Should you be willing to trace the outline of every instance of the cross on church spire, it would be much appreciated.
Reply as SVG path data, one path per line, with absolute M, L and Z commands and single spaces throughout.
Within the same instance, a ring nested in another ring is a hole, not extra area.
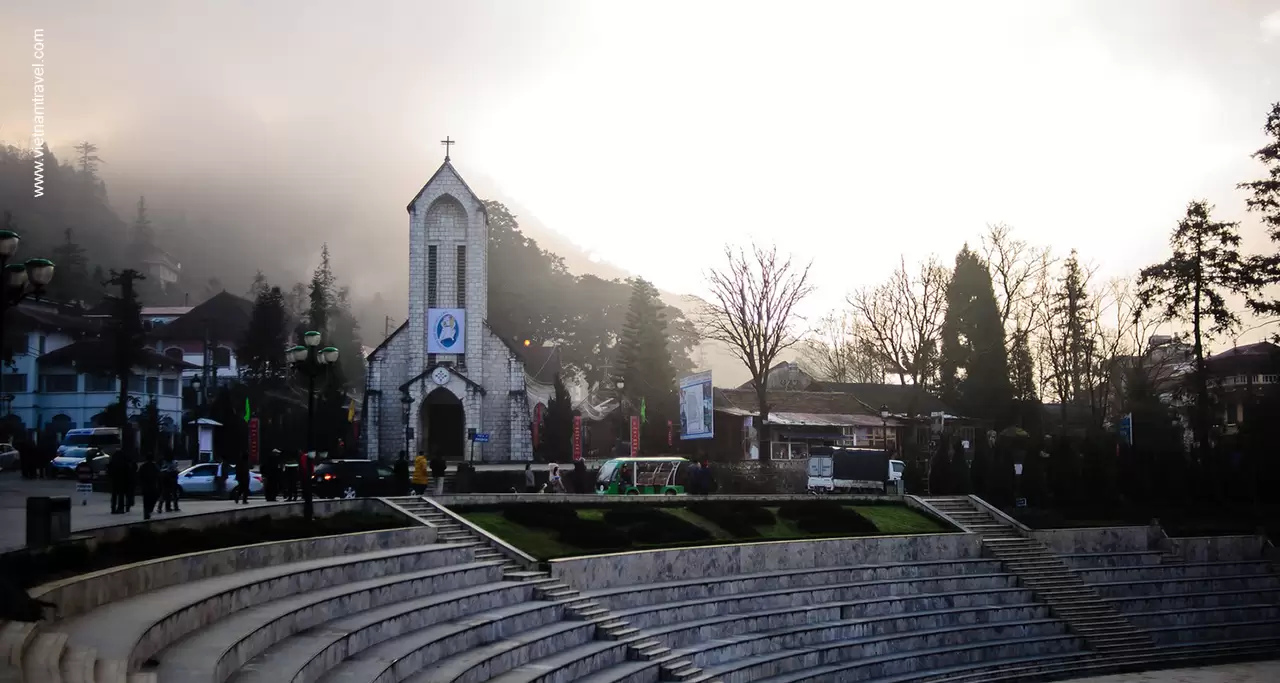
M 450 147 L 457 142 L 452 140 L 447 135 L 445 140 L 440 143 L 446 147 L 446 153 L 445 160 L 446 162 L 450 161 Z

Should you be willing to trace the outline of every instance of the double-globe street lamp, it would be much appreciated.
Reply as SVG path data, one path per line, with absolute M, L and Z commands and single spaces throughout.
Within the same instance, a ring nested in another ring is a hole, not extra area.
M 308 331 L 303 336 L 303 344 L 294 347 L 287 352 L 293 369 L 308 379 L 308 405 L 306 435 L 306 466 L 300 471 L 304 506 L 304 517 L 308 522 L 313 519 L 312 484 L 315 455 L 314 424 L 314 400 L 316 379 L 326 374 L 338 362 L 339 350 L 335 347 L 320 348 L 321 334 L 316 331 Z
M 0 283 L 0 361 L 8 361 L 6 345 L 7 340 L 4 324 L 8 309 L 27 297 L 37 297 L 52 280 L 54 272 L 54 263 L 48 259 L 40 258 L 29 259 L 24 263 L 8 263 L 17 252 L 21 239 L 16 232 L 5 229 L 0 231 L 0 270 L 4 274 Z M 4 401 L 6 417 L 8 413 L 9 401 Z

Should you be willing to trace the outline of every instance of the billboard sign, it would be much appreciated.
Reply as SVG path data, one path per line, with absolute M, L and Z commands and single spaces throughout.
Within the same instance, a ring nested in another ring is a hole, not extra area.
M 465 333 L 466 313 L 465 309 L 449 308 L 429 308 L 427 316 L 427 327 L 428 345 L 427 352 L 433 354 L 461 354 L 465 352 Z
M 680 416 L 681 424 L 681 440 L 714 438 L 714 433 L 712 379 L 710 371 L 682 378 L 679 383 Z

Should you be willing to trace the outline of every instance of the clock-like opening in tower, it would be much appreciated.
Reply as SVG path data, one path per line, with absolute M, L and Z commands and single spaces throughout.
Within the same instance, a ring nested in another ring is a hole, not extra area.
M 429 393 L 421 408 L 421 432 L 425 441 L 425 454 L 429 459 L 439 455 L 450 461 L 464 460 L 465 454 L 465 436 L 466 432 L 464 408 L 459 398 L 451 391 L 444 387 L 438 387 Z

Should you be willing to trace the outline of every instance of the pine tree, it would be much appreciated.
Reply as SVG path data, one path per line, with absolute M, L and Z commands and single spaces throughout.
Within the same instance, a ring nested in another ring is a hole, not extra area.
M 348 287 L 340 287 L 333 298 L 333 303 L 327 315 L 329 329 L 325 339 L 325 344 L 339 349 L 339 365 L 341 385 L 349 387 L 363 387 L 366 371 L 358 320 L 351 309 Z
M 98 165 L 102 161 L 97 154 L 98 146 L 88 141 L 84 141 L 73 146 L 75 150 L 79 155 L 78 162 L 80 171 L 91 179 L 96 177 Z
M 665 307 L 659 300 L 656 288 L 642 278 L 634 278 L 631 282 L 632 289 L 626 321 L 619 344 L 620 377 L 624 380 L 625 394 L 633 406 L 633 411 L 642 412 L 642 422 L 662 425 L 662 429 L 642 427 L 642 446 L 660 450 L 666 446 L 666 420 L 676 417 L 675 374 L 667 341 Z
M 321 262 L 314 271 L 310 284 L 308 300 L 308 319 L 309 329 L 319 332 L 323 335 L 327 330 L 330 314 L 336 301 L 335 285 L 337 280 L 332 271 L 327 243 L 322 246 Z
M 1210 399 L 1204 361 L 1204 344 L 1212 335 L 1230 330 L 1239 324 L 1238 316 L 1227 306 L 1226 295 L 1247 291 L 1255 280 L 1246 271 L 1239 253 L 1240 238 L 1237 232 L 1238 224 L 1211 220 L 1212 207 L 1202 200 L 1189 203 L 1186 214 L 1171 236 L 1172 255 L 1168 260 L 1142 269 L 1139 280 L 1139 299 L 1144 308 L 1154 307 L 1164 319 L 1188 322 L 1192 328 L 1194 367 L 1193 377 L 1194 395 L 1192 425 L 1198 450 L 1202 457 L 1209 447 L 1210 417 Z
M 1251 258 L 1249 270 L 1254 274 L 1254 292 L 1249 299 L 1250 308 L 1260 316 L 1280 315 L 1280 298 L 1266 298 L 1263 294 L 1263 287 L 1280 283 L 1280 101 L 1272 105 L 1263 129 L 1270 138 L 1267 144 L 1252 155 L 1267 168 L 1266 178 L 1240 184 L 1239 188 L 1249 190 L 1253 195 L 1246 201 L 1249 211 L 1259 213 L 1271 240 L 1277 246 L 1276 253 Z M 1276 334 L 1277 341 L 1280 341 L 1280 334 Z
M 565 463 L 572 459 L 572 433 L 574 416 L 570 395 L 558 372 L 554 379 L 554 393 L 544 413 L 542 431 L 542 458 L 549 462 Z
M 1010 381 L 1014 403 L 1014 420 L 1016 425 L 1033 434 L 1040 434 L 1041 418 L 1041 402 L 1036 390 L 1036 382 L 1034 374 L 1034 363 L 1031 355 L 1028 332 L 1020 328 L 1015 329 L 1013 345 L 1010 351 Z
M 1061 405 L 1063 429 L 1067 425 L 1068 406 L 1085 404 L 1090 396 L 1089 379 L 1093 375 L 1091 367 L 1096 363 L 1096 341 L 1089 328 L 1092 305 L 1087 289 L 1088 275 L 1079 262 L 1077 253 L 1073 250 L 1063 265 L 1059 287 L 1054 293 L 1049 309 L 1050 321 L 1046 331 L 1050 365 L 1053 371 L 1052 380 Z
M 940 387 L 943 398 L 964 416 L 989 419 L 1001 423 L 1008 419 L 1012 401 L 1005 336 L 988 269 L 980 257 L 966 246 L 957 255 L 954 273 L 947 290 L 947 309 L 942 328 L 941 373 Z
M 149 217 L 145 197 L 140 196 L 137 204 L 136 215 L 132 228 L 132 251 L 135 258 L 146 258 L 155 248 L 155 232 L 151 221 Z
M 72 228 L 67 228 L 64 232 L 64 242 L 53 250 L 53 259 L 57 268 L 57 276 L 52 282 L 49 289 L 51 298 L 64 301 L 89 301 L 98 288 L 91 285 L 85 249 L 73 240 Z
M 256 296 L 250 321 L 237 350 L 241 377 L 248 385 L 264 388 L 277 384 L 285 377 L 287 369 L 284 351 L 289 339 L 284 297 L 279 287 L 268 287 Z

